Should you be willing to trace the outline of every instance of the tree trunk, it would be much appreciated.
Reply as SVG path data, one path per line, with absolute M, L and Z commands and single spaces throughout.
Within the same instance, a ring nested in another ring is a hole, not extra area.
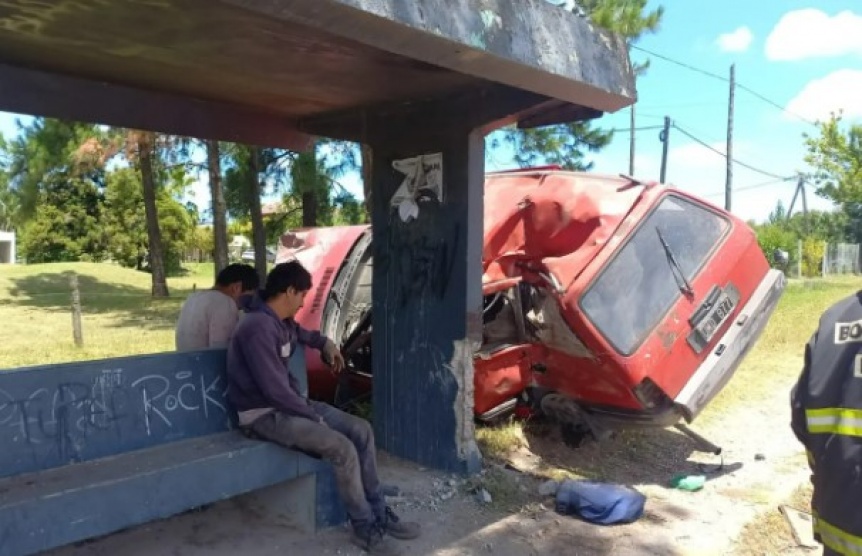
M 302 225 L 305 227 L 313 227 L 317 225 L 317 196 L 315 191 L 302 193 Z
M 226 213 L 227 211 L 221 177 L 220 154 L 219 142 L 212 140 L 206 141 L 207 149 L 209 180 L 212 202 L 214 245 L 214 270 L 216 275 L 229 264 L 228 249 L 228 239 Z
M 364 203 L 369 222 L 372 209 L 372 161 L 373 153 L 370 146 L 362 144 L 361 149 L 362 174 L 363 184 L 363 191 Z
M 149 260 L 152 279 L 152 297 L 168 297 L 169 293 L 166 280 L 162 242 L 156 200 L 156 186 L 153 169 L 156 135 L 151 132 L 140 132 L 138 139 L 139 161 L 142 183 L 148 235 Z
M 255 267 L 261 280 L 261 284 L 265 283 L 267 271 L 266 248 L 266 232 L 263 221 L 261 201 L 261 192 L 259 170 L 260 155 L 258 147 L 249 147 L 249 181 L 247 189 L 249 196 L 250 215 L 252 224 L 253 246 L 255 254 Z

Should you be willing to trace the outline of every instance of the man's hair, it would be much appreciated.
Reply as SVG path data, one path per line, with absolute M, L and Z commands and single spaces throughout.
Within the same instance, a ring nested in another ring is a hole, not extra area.
M 265 300 L 274 297 L 292 287 L 296 290 L 301 292 L 310 290 L 312 286 L 312 276 L 298 261 L 294 260 L 289 262 L 278 264 L 271 270 L 267 277 L 263 295 Z
M 216 285 L 226 287 L 237 282 L 242 282 L 242 291 L 257 290 L 260 284 L 258 275 L 254 268 L 246 264 L 235 263 L 227 266 L 217 275 L 216 281 Z

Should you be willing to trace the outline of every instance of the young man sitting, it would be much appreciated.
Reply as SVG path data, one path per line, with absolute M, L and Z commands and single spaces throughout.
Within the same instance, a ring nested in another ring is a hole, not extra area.
M 402 522 L 385 503 L 378 479 L 374 434 L 368 422 L 322 402 L 311 401 L 299 394 L 297 380 L 287 372 L 284 362 L 300 343 L 320 350 L 338 373 L 343 369 L 344 359 L 334 343 L 320 334 L 302 329 L 293 319 L 312 286 L 311 274 L 298 262 L 293 261 L 275 266 L 268 276 L 261 296 L 263 303 L 256 303 L 239 324 L 230 343 L 227 356 L 228 398 L 238 413 L 240 426 L 249 430 L 256 436 L 285 446 L 321 456 L 333 465 L 339 491 L 346 507 L 353 529 L 352 541 L 367 551 L 381 546 L 384 533 L 399 539 L 415 539 L 420 533 L 419 524 Z
M 227 346 L 239 319 L 239 309 L 245 296 L 253 295 L 259 286 L 259 278 L 254 268 L 244 264 L 230 264 L 218 274 L 213 288 L 195 293 L 188 297 L 182 307 L 175 330 L 176 349 L 180 351 L 197 350 Z

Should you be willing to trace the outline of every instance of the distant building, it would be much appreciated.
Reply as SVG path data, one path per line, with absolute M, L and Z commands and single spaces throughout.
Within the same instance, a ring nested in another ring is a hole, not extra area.
M 16 260 L 16 239 L 15 232 L 4 231 L 0 231 L 0 264 L 15 264 Z
M 228 246 L 229 252 L 229 258 L 234 261 L 240 260 L 243 252 L 247 249 L 251 247 L 251 242 L 244 236 L 240 235 L 236 235 L 232 237 Z

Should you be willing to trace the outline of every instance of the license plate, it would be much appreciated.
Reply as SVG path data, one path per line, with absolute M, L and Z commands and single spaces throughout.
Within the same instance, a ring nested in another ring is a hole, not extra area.
M 697 353 L 702 351 L 710 342 L 722 326 L 731 315 L 739 302 L 739 292 L 735 287 L 729 286 L 722 290 L 718 290 L 708 297 L 706 302 L 697 312 L 697 320 L 693 324 L 694 329 L 689 336 L 689 342 Z

